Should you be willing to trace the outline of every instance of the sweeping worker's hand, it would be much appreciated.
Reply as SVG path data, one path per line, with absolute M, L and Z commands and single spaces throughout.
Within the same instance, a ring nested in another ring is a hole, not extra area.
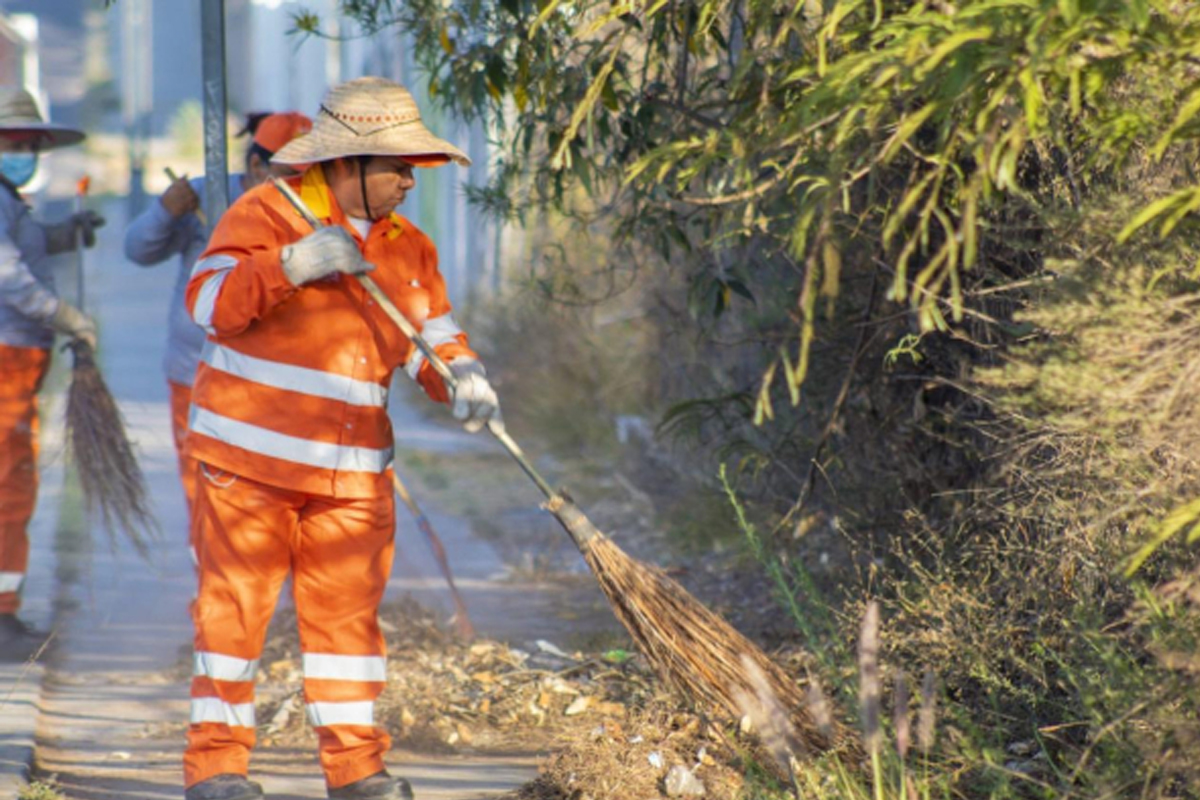
M 358 274 L 372 271 L 375 267 L 364 260 L 355 241 L 345 229 L 339 226 L 329 226 L 317 230 L 294 243 L 284 247 L 281 254 L 283 271 L 290 282 L 297 286 L 335 274 Z
M 461 357 L 449 362 L 449 368 L 454 376 L 456 385 L 451 391 L 451 403 L 453 416 L 463 421 L 466 430 L 473 433 L 479 431 L 486 425 L 504 430 L 497 394 L 488 381 L 483 365 L 475 359 Z
M 187 177 L 185 176 L 173 181 L 161 197 L 160 202 L 163 207 L 172 217 L 177 219 L 187 214 L 196 212 L 200 206 L 200 198 L 192 187 Z
M 76 249 L 81 236 L 84 247 L 91 248 L 96 244 L 95 230 L 105 224 L 105 218 L 94 211 L 86 210 L 75 213 L 61 222 L 45 226 L 47 241 L 47 253 L 52 254 L 66 252 Z
M 97 348 L 97 328 L 95 322 L 87 315 L 65 301 L 60 300 L 57 308 L 50 320 L 50 325 L 58 332 L 77 340 L 85 342 L 93 351 Z

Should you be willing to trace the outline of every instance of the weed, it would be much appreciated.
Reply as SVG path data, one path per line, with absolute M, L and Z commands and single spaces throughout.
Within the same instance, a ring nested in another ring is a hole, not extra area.
M 50 777 L 43 780 L 36 780 L 19 789 L 16 800 L 67 800 L 54 778 Z

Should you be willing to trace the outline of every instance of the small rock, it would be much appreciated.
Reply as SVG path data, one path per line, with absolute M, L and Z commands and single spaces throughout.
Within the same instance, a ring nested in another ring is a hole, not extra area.
M 536 645 L 541 651 L 560 658 L 568 659 L 572 659 L 572 657 L 550 642 L 545 640 L 537 640 Z
M 595 701 L 595 698 L 590 696 L 579 696 L 567 707 L 564 713 L 567 716 L 574 716 L 583 713 L 591 708 Z
M 654 751 L 648 754 L 647 758 L 650 765 L 656 769 L 661 769 L 664 764 L 661 753 L 657 751 Z
M 665 787 L 668 797 L 702 797 L 705 793 L 705 787 L 702 781 L 689 769 L 681 765 L 675 765 L 669 771 L 665 780 Z

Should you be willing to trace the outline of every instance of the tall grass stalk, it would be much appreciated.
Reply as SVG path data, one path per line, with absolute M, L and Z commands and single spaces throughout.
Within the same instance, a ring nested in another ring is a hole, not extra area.
M 794 572 L 800 579 L 804 596 L 809 600 L 805 606 L 801 606 L 801 594 L 792 583 L 783 563 L 766 545 L 759 535 L 756 527 L 747 517 L 745 509 L 728 478 L 726 464 L 720 464 L 719 476 L 723 489 L 734 512 L 739 529 L 745 538 L 756 560 L 766 571 L 775 589 L 775 597 L 785 608 L 803 636 L 805 645 L 811 652 L 828 661 L 827 653 L 837 648 L 836 643 L 831 649 L 830 642 L 837 640 L 830 636 L 833 627 L 828 606 L 821 598 L 809 575 L 802 565 L 796 565 Z M 819 619 L 823 624 L 819 627 L 814 625 L 812 619 Z

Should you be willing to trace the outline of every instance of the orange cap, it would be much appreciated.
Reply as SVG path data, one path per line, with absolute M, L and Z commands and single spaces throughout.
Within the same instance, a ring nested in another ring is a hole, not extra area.
M 407 155 L 398 157 L 415 167 L 436 167 L 441 166 L 450 162 L 450 157 L 440 154 L 431 154 L 427 155 Z
M 309 132 L 312 127 L 312 121 L 306 116 L 297 112 L 286 112 L 269 115 L 260 122 L 254 135 L 253 141 L 271 153 L 277 152 L 285 145 L 295 138 Z

